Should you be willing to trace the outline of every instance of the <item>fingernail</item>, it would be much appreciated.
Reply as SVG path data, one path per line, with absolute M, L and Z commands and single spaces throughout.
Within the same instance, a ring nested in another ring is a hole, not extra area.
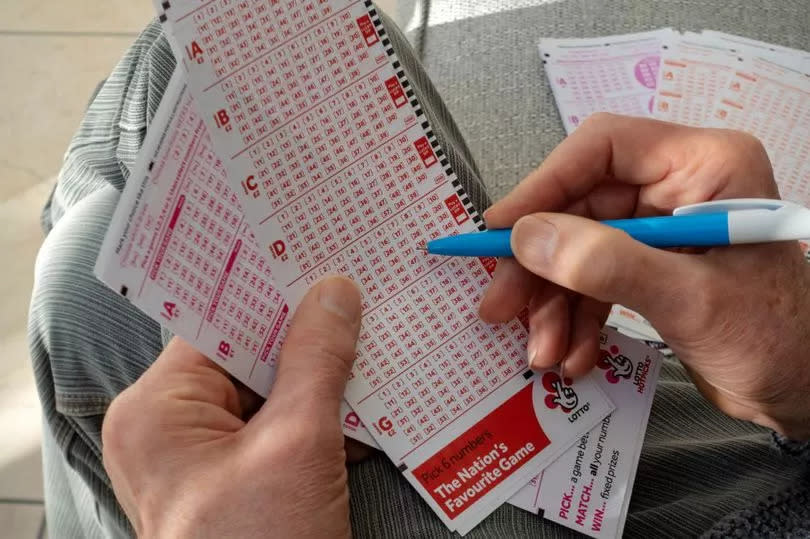
M 536 363 L 539 346 L 536 336 L 535 338 L 531 332 L 530 333 L 527 345 L 528 367 L 531 369 L 537 369 Z
M 527 216 L 522 218 L 515 224 L 512 234 L 512 246 L 521 263 L 533 271 L 546 269 L 550 267 L 558 236 L 557 228 L 550 222 L 537 216 Z
M 360 294 L 355 284 L 349 279 L 342 277 L 327 277 L 319 283 L 319 304 L 326 310 L 344 319 L 349 322 L 355 322 L 359 320 L 361 315 L 361 301 Z

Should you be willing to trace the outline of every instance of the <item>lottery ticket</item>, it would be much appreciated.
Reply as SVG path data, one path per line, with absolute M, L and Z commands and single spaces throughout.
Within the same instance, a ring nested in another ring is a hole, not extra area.
M 569 135 L 593 112 L 609 112 L 637 116 L 651 116 L 663 42 L 674 34 L 671 29 L 661 29 L 657 31 L 583 39 L 542 39 L 539 44 L 540 55 L 566 131 Z
M 711 30 L 703 30 L 702 34 L 705 38 L 710 39 L 719 44 L 730 47 L 736 52 L 741 52 L 770 60 L 778 64 L 787 66 L 803 72 L 810 72 L 810 52 L 786 47 L 734 35 Z
M 810 112 L 810 76 L 803 72 L 767 59 L 749 55 L 741 62 L 717 100 L 712 119 L 712 126 L 746 131 L 759 138 L 768 153 L 782 198 L 810 207 Z
M 160 2 L 160 13 L 188 72 L 189 86 L 246 217 L 272 269 L 273 277 L 293 308 L 315 280 L 335 272 L 350 276 L 363 288 L 363 320 L 356 361 L 346 390 L 346 399 L 378 443 L 449 528 L 466 533 L 613 409 L 596 383 L 586 380 L 567 385 L 554 371 L 532 373 L 525 367 L 526 326 L 519 320 L 493 327 L 477 319 L 476 308 L 494 267 L 494 260 L 438 258 L 419 252 L 418 245 L 441 235 L 480 230 L 483 226 L 433 134 L 371 2 L 310 0 L 281 2 L 219 0 Z
M 207 130 L 186 91 L 181 71 L 177 71 L 168 86 L 112 219 L 96 264 L 96 275 L 109 286 L 170 330 L 185 339 L 260 395 L 267 396 L 272 383 L 279 346 L 286 332 L 290 310 L 282 295 L 274 285 L 270 267 L 255 241 L 243 216 L 239 200 L 228 184 L 222 164 L 213 150 Z
M 596 538 L 610 538 L 621 537 L 657 381 L 663 358 L 659 353 L 615 331 L 607 330 L 602 335 L 601 354 L 594 374 L 600 381 L 601 386 L 616 404 L 616 410 L 591 431 L 587 433 L 570 449 L 543 471 L 542 480 L 535 485 L 532 512 L 542 509 L 545 518 Z M 531 492 L 523 493 L 525 499 L 530 498 Z
M 714 102 L 719 91 L 724 89 L 738 63 L 742 61 L 740 54 L 730 50 L 728 46 L 713 39 L 708 39 L 699 34 L 688 33 L 682 37 L 674 32 L 670 39 L 664 41 L 653 115 L 659 119 L 691 126 L 700 127 L 706 126 L 710 119 Z
M 221 162 L 213 151 L 208 133 L 185 86 L 185 73 L 178 68 L 169 82 L 117 207 L 98 257 L 95 272 L 100 279 L 154 319 L 182 337 L 259 395 L 268 396 L 273 381 L 277 356 L 289 324 L 290 310 L 274 283 L 266 258 L 259 249 L 245 221 L 238 198 L 230 188 Z M 341 410 L 345 434 L 369 445 L 376 445 L 360 420 L 344 400 Z

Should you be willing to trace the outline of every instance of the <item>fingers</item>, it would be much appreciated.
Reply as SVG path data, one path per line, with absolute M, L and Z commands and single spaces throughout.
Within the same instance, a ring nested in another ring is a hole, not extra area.
M 297 308 L 279 358 L 276 377 L 268 402 L 277 412 L 302 417 L 302 421 L 311 421 L 319 417 L 337 417 L 340 403 L 354 358 L 362 311 L 360 292 L 351 280 L 340 277 L 330 277 L 321 281 L 310 290 Z M 255 417 L 259 419 L 268 407 L 267 404 Z
M 536 275 L 571 290 L 605 303 L 621 303 L 640 312 L 654 322 L 664 314 L 662 308 L 676 313 L 684 302 L 692 299 L 692 282 L 703 275 L 705 268 L 689 255 L 681 255 L 648 247 L 632 239 L 625 233 L 590 220 L 565 214 L 535 214 L 520 219 L 514 227 L 511 242 L 515 257 L 522 266 Z
M 479 315 L 486 323 L 501 323 L 512 319 L 527 305 L 537 284 L 537 279 L 512 258 L 504 258 L 498 260 L 494 276 L 481 301 L 479 308 Z
M 587 297 L 580 297 L 572 317 L 570 343 L 568 352 L 561 365 L 564 374 L 575 378 L 585 374 L 593 368 L 598 358 L 600 331 L 604 324 L 610 310 L 610 305 Z
M 580 212 L 592 218 L 601 219 L 668 213 L 678 206 L 720 198 L 749 197 L 779 197 L 768 157 L 762 145 L 756 138 L 741 132 L 716 129 L 700 129 L 653 120 L 600 113 L 592 115 L 570 136 L 554 149 L 542 165 L 519 184 L 510 194 L 487 210 L 484 215 L 489 228 L 511 227 L 521 216 L 540 211 L 562 211 L 586 203 L 588 211 Z M 600 188 L 613 183 L 609 189 Z
M 510 227 L 521 216 L 540 211 L 560 211 L 582 198 L 598 184 L 612 178 L 625 183 L 639 186 L 658 182 L 668 174 L 674 161 L 682 160 L 690 129 L 681 126 L 649 119 L 632 118 L 602 113 L 592 115 L 572 134 L 553 150 L 538 169 L 521 182 L 512 192 L 485 212 L 486 225 L 491 228 Z
M 553 283 L 545 282 L 533 297 L 529 306 L 529 337 L 527 345 L 527 355 L 530 368 L 538 370 L 551 367 L 560 361 L 568 349 L 570 316 L 568 292 Z

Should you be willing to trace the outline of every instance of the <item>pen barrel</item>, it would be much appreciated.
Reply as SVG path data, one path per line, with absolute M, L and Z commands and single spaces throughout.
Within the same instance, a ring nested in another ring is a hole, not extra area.
M 652 247 L 705 247 L 729 245 L 729 224 L 728 213 L 724 212 L 689 215 L 613 220 L 602 221 L 603 224 L 622 230 L 635 239 Z

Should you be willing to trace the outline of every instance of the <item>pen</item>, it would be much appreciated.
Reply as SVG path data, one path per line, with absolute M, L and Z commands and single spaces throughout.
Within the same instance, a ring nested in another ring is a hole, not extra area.
M 810 238 L 810 210 L 791 202 L 769 199 L 726 199 L 684 206 L 675 209 L 672 216 L 667 216 L 601 221 L 602 223 L 622 230 L 635 239 L 653 247 L 711 247 L 738 244 L 786 241 Z M 511 229 L 495 229 L 482 232 L 463 234 L 440 238 L 427 242 L 425 250 L 431 254 L 454 256 L 482 256 L 513 257 L 510 243 Z

